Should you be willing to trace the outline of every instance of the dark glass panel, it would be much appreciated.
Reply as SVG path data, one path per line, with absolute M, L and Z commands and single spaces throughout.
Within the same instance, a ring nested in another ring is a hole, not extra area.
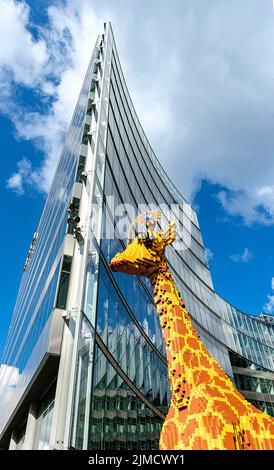
M 154 450 L 158 449 L 159 437 L 162 426 L 162 419 L 155 415 L 117 374 L 111 365 L 105 359 L 100 349 L 96 346 L 95 355 L 93 390 L 91 404 L 91 414 L 89 432 L 89 439 L 88 448 L 94 450 Z M 108 382 L 106 378 L 111 376 L 112 380 Z M 99 378 L 105 376 L 105 381 Z
M 68 256 L 64 256 L 64 258 L 61 272 L 58 291 L 56 305 L 57 308 L 64 309 L 66 308 L 66 304 L 69 285 L 70 273 L 71 267 L 72 257 Z

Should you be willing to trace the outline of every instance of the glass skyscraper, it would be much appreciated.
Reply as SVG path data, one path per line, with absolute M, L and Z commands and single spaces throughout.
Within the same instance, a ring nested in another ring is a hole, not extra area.
M 240 311 L 221 298 L 214 289 L 196 214 L 170 181 L 153 152 L 136 114 L 125 83 L 110 23 L 108 24 L 96 43 L 43 212 L 28 255 L 1 363 L 0 376 L 0 449 L 157 449 L 161 427 L 169 406 L 170 394 L 164 343 L 149 284 L 147 279 L 116 274 L 110 271 L 109 262 L 116 252 L 124 249 L 126 242 L 122 220 L 130 224 L 138 212 L 138 205 L 148 208 L 165 206 L 170 208 L 170 216 L 163 215 L 160 228 L 176 216 L 180 247 L 169 247 L 167 254 L 170 268 L 198 333 L 209 351 L 248 400 L 267 413 L 274 415 L 273 317 L 263 314 L 252 317 Z M 173 212 L 179 204 L 179 214 Z

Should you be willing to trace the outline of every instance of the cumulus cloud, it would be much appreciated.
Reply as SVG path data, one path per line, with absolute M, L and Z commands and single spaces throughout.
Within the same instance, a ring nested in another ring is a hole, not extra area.
M 101 32 L 103 20 L 112 20 L 126 80 L 141 121 L 158 156 L 171 177 L 186 197 L 192 198 L 200 187 L 202 179 L 222 185 L 224 189 L 217 197 L 225 212 L 232 216 L 240 216 L 249 225 L 256 223 L 267 225 L 274 224 L 274 161 L 273 157 L 274 137 L 272 128 L 274 88 L 273 42 L 274 37 L 272 3 L 267 0 L 249 0 L 248 5 L 237 0 L 217 0 L 185 2 L 175 0 L 171 6 L 164 0 L 159 0 L 155 10 L 155 2 L 141 2 L 116 0 L 114 9 L 112 0 L 92 4 L 86 0 L 72 0 L 67 2 L 61 1 L 48 8 L 48 24 L 40 28 L 35 40 L 28 29 L 28 7 L 17 10 L 22 36 L 29 39 L 30 51 L 23 66 L 34 63 L 34 80 L 38 85 L 39 91 L 53 101 L 46 113 L 28 112 L 15 122 L 19 136 L 37 141 L 44 151 L 45 160 L 39 170 L 41 190 L 48 188 L 62 142 L 62 137 L 71 115 L 97 33 Z M 3 69 L 12 71 L 14 80 L 22 81 L 23 71 L 18 69 L 20 62 L 14 60 Z M 142 22 L 135 21 L 142 10 Z M 30 84 L 30 78 L 25 78 L 25 85 Z M 7 3 L 16 4 L 11 0 L 3 0 Z M 11 56 L 18 57 L 17 51 Z
M 268 301 L 265 305 L 264 308 L 264 312 L 270 314 L 274 313 L 274 295 L 268 295 Z
M 0 79 L 2 83 L 8 85 L 9 81 L 7 73 L 11 73 L 15 82 L 30 86 L 35 85 L 43 75 L 48 58 L 48 54 L 46 45 L 44 39 L 35 40 L 30 32 L 28 31 L 27 26 L 30 22 L 29 18 L 30 10 L 28 5 L 24 2 L 17 2 L 10 0 L 1 0 L 0 30 L 0 68 L 1 72 Z M 6 82 L 3 81 L 7 78 Z
M 230 255 L 230 259 L 234 262 L 242 263 L 246 263 L 250 261 L 253 257 L 253 255 L 249 249 L 247 248 L 245 248 L 242 253 L 239 253 Z
M 11 189 L 18 195 L 20 195 L 24 194 L 23 184 L 22 180 L 22 176 L 19 172 L 11 175 L 9 179 L 8 178 L 6 187 Z
M 271 286 L 272 292 L 269 296 L 268 294 L 268 300 L 266 304 L 264 305 L 263 310 L 266 313 L 270 314 L 274 314 L 274 276 L 271 281 Z
M 272 6 L 270 1 L 250 0 L 247 6 L 244 2 L 219 0 L 205 2 L 197 0 L 192 2 L 172 2 L 172 8 L 166 7 L 160 0 L 157 15 L 153 14 L 153 2 L 149 2 L 144 20 L 138 28 L 138 41 L 140 45 L 132 49 L 132 41 L 122 43 L 126 59 L 126 73 L 136 106 L 157 153 L 175 183 L 189 199 L 199 189 L 202 178 L 226 187 L 226 204 L 222 207 L 232 215 L 241 216 L 247 224 L 274 224 L 273 180 L 274 176 L 274 161 L 273 157 L 274 137 L 272 129 L 274 88 L 273 75 L 274 71 L 273 54 L 274 35 Z M 161 111 L 155 107 L 155 122 L 152 117 L 153 109 L 150 105 L 150 94 L 162 107 Z M 128 32 L 134 28 L 135 11 L 133 6 L 132 19 L 128 21 Z M 144 75 L 150 78 L 145 82 Z M 132 64 L 137 58 L 137 65 Z
M 216 196 L 226 213 L 232 216 L 242 216 L 243 219 L 246 225 L 251 225 L 256 222 L 256 223 L 267 226 L 273 224 L 274 218 L 274 186 L 262 186 L 261 188 L 252 190 L 248 189 L 235 191 L 223 190 L 218 192 Z
M 23 195 L 25 192 L 25 190 L 28 186 L 36 183 L 36 175 L 33 171 L 31 162 L 25 158 L 24 158 L 17 163 L 17 172 L 11 175 L 7 181 L 7 188 L 11 189 L 18 195 Z
M 33 140 L 38 148 L 42 150 L 45 156 L 44 161 L 36 168 L 29 167 L 29 171 L 22 171 L 22 162 L 18 163 L 18 171 L 10 176 L 7 182 L 7 187 L 11 188 L 19 195 L 24 193 L 26 186 L 33 185 L 39 190 L 44 191 L 48 190 L 62 146 L 64 135 L 72 115 L 94 44 L 98 33 L 102 31 L 103 23 L 103 17 L 95 14 L 89 2 L 72 0 L 53 5 L 48 8 L 48 22 L 46 26 L 40 26 L 37 33 L 39 38 L 35 40 L 30 31 L 29 8 L 26 3 L 9 0 L 4 0 L 5 7 L 1 13 L 2 24 L 0 23 L 2 42 L 0 48 L 0 85 L 3 98 L 0 108 L 5 114 L 9 116 L 15 125 L 18 137 L 28 140 Z M 46 97 L 51 101 L 44 112 L 35 111 L 35 104 L 32 110 L 18 106 L 18 102 L 11 94 L 11 83 L 32 87 L 40 100 Z M 14 24 L 17 32 L 14 38 L 7 28 L 2 28 L 5 22 Z M 6 55 L 1 52 L 10 38 L 14 45 Z M 31 49 L 26 55 L 24 49 Z
M 213 260 L 214 254 L 210 248 L 205 248 L 205 252 L 208 263 L 212 258 Z

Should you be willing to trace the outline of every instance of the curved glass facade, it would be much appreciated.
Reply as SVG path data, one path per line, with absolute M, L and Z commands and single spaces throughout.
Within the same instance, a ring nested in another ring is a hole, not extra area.
M 89 436 L 88 441 L 74 439 L 72 445 L 78 448 L 117 449 L 128 448 L 151 449 L 151 442 L 146 444 L 136 438 L 137 421 L 125 431 L 124 441 L 119 439 L 119 406 L 109 410 L 107 397 L 111 392 L 113 384 L 105 378 L 104 386 L 98 376 L 98 368 L 106 375 L 108 359 L 96 344 L 96 335 L 99 335 L 108 352 L 127 376 L 131 386 L 135 386 L 149 402 L 156 418 L 154 407 L 165 415 L 169 398 L 165 352 L 161 331 L 149 284 L 146 279 L 121 275 L 110 272 L 108 265 L 112 257 L 125 248 L 125 235 L 120 233 L 121 216 L 128 217 L 128 225 L 131 221 L 128 206 L 135 208 L 134 218 L 141 203 L 145 208 L 166 205 L 170 208 L 170 217 L 174 217 L 172 205 L 180 204 L 180 230 L 183 249 L 169 248 L 168 259 L 171 270 L 198 332 L 210 352 L 244 394 L 247 387 L 252 391 L 254 387 L 249 380 L 242 386 L 231 356 L 244 357 L 272 375 L 264 394 L 256 388 L 257 406 L 272 414 L 274 408 L 266 405 L 273 401 L 273 326 L 242 313 L 218 296 L 214 290 L 196 214 L 174 187 L 157 160 L 139 122 L 126 87 L 114 41 L 112 36 L 111 74 L 109 87 L 107 135 L 105 149 L 105 175 L 103 180 L 96 179 L 97 201 L 101 201 L 102 217 L 100 241 L 92 244 L 91 257 L 97 255 L 97 265 L 91 268 L 96 274 L 98 289 L 96 298 L 90 288 L 91 279 L 89 275 L 90 267 L 88 263 L 86 292 L 82 316 L 90 319 L 95 336 L 95 350 L 100 351 L 101 362 L 96 359 L 93 365 L 93 378 L 90 383 L 92 390 L 89 396 L 91 407 L 83 411 L 81 418 L 74 419 L 74 428 L 78 429 L 84 422 L 88 423 L 81 433 Z M 123 404 L 129 412 L 131 408 L 130 398 Z M 96 304 L 95 315 L 91 314 L 91 303 Z M 162 224 L 163 228 L 168 223 L 164 213 Z M 118 393 L 115 381 L 113 396 Z M 157 437 L 153 448 L 157 448 Z M 90 414 L 86 421 L 85 412 Z M 108 238 L 108 232 L 115 234 Z
M 169 407 L 170 394 L 163 338 L 148 279 L 114 273 L 109 270 L 110 259 L 125 247 L 126 235 L 124 225 L 129 226 L 140 208 L 166 208 L 158 227 L 164 229 L 172 218 L 177 222 L 179 247 L 168 247 L 167 256 L 171 271 L 198 333 L 209 351 L 246 397 L 258 407 L 272 415 L 274 399 L 273 323 L 262 317 L 255 318 L 239 311 L 215 293 L 196 214 L 170 181 L 153 152 L 140 124 L 130 98 L 123 75 L 110 24 L 106 29 L 96 53 L 98 63 L 95 69 L 93 56 L 74 115 L 76 124 L 69 130 L 66 142 L 38 230 L 39 236 L 29 268 L 22 281 L 3 362 L 23 370 L 54 305 L 62 254 L 61 246 L 66 230 L 66 209 L 74 180 L 78 181 L 86 193 L 85 217 L 88 221 L 83 240 L 83 289 L 76 318 L 77 329 L 74 338 L 75 355 L 71 365 L 71 401 L 67 404 L 72 418 L 66 421 L 67 446 L 79 449 L 157 449 L 161 425 Z M 76 171 L 81 139 L 87 150 Z M 33 313 L 30 306 L 39 304 L 42 291 L 46 303 Z M 24 350 L 24 340 L 28 336 L 31 346 Z M 24 319 L 20 327 L 16 326 L 19 318 Z M 72 266 L 71 276 L 75 271 L 75 262 Z M 85 209 L 80 200 L 80 211 Z M 19 366 L 19 357 L 25 358 Z M 92 91 L 92 101 L 87 97 Z M 30 313 L 23 306 L 26 302 Z M 64 188 L 61 197 L 59 188 Z M 35 317 L 40 319 L 36 326 Z M 6 420 L 11 412 L 7 411 Z

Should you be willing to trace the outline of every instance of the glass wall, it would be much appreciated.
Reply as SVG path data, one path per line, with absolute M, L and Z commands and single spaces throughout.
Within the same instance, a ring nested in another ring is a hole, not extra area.
M 274 417 L 274 375 L 267 369 L 252 362 L 246 358 L 232 352 L 229 353 L 232 366 L 235 384 L 247 399 L 258 408 Z
M 85 335 L 90 345 L 84 345 L 82 338 L 78 354 L 81 367 L 78 371 L 76 406 L 72 444 L 75 448 L 109 449 L 145 448 L 141 435 L 136 439 L 139 417 L 143 416 L 142 409 L 148 413 L 147 427 L 154 429 L 152 423 L 157 419 L 157 426 L 162 422 L 155 409 L 164 417 L 168 408 L 170 397 L 165 350 L 160 326 L 149 283 L 147 279 L 110 272 L 108 265 L 114 255 L 125 248 L 125 233 L 121 232 L 120 218 L 126 216 L 129 224 L 136 215 L 138 203 L 148 207 L 181 203 L 183 216 L 177 223 L 184 249 L 179 251 L 173 248 L 167 250 L 169 265 L 177 285 L 185 301 L 196 329 L 208 350 L 230 377 L 235 381 L 229 354 L 229 349 L 249 358 L 269 369 L 273 366 L 271 349 L 273 330 L 258 326 L 255 320 L 238 311 L 217 296 L 214 290 L 195 211 L 188 212 L 183 205 L 185 201 L 173 186 L 156 159 L 140 125 L 129 97 L 120 66 L 116 48 L 113 41 L 107 101 L 108 105 L 107 134 L 100 172 L 95 177 L 94 204 L 102 210 L 91 213 L 91 238 L 86 278 L 86 287 L 83 306 L 83 320 L 90 333 Z M 164 228 L 174 215 L 171 210 L 169 219 L 164 215 L 158 228 Z M 127 203 L 135 208 L 134 214 L 129 214 Z M 101 237 L 97 237 L 99 225 L 101 229 Z M 92 384 L 90 392 L 87 383 Z M 150 442 L 147 448 L 154 448 Z
M 52 424 L 53 413 L 55 394 L 55 385 L 46 395 L 42 400 L 39 408 L 36 425 L 34 444 L 34 449 L 39 450 L 50 450 L 50 436 Z
M 108 336 L 101 332 L 106 348 L 103 353 L 102 347 L 89 320 L 83 314 L 78 354 L 77 386 L 74 407 L 74 419 L 72 437 L 72 446 L 78 449 L 90 449 L 99 450 L 115 449 L 119 450 L 128 449 L 150 450 L 158 448 L 159 437 L 164 417 L 167 412 L 170 398 L 166 379 L 167 375 L 166 366 L 160 364 L 159 358 L 150 351 L 144 339 L 134 336 L 134 331 L 126 330 L 126 325 L 122 322 L 112 326 Z
M 78 448 L 106 449 L 119 448 L 136 448 L 141 437 L 136 439 L 140 407 L 136 418 L 130 415 L 119 415 L 121 409 L 131 411 L 133 397 L 135 405 L 141 400 L 134 393 L 134 386 L 142 396 L 141 405 L 145 410 L 148 403 L 164 416 L 168 408 L 170 397 L 164 346 L 159 322 L 148 280 L 110 272 L 108 265 L 114 255 L 125 248 L 125 233 L 121 233 L 120 218 L 126 216 L 129 224 L 136 215 L 138 203 L 148 207 L 181 203 L 183 216 L 177 223 L 184 249 L 179 251 L 173 248 L 168 249 L 167 255 L 171 271 L 192 318 L 196 329 L 211 355 L 215 358 L 231 378 L 235 381 L 229 355 L 230 349 L 271 370 L 272 364 L 273 329 L 260 325 L 253 319 L 235 309 L 217 296 L 214 290 L 195 211 L 187 212 L 184 207 L 185 201 L 173 186 L 156 159 L 140 125 L 129 97 L 120 66 L 115 44 L 113 43 L 108 103 L 107 135 L 104 158 L 104 178 L 95 176 L 95 202 L 101 201 L 101 237 L 93 237 L 87 270 L 85 299 L 83 310 L 94 330 L 92 343 L 94 347 L 92 359 L 92 387 L 91 393 L 85 393 L 87 374 L 82 374 L 77 383 L 77 390 L 83 400 L 75 403 L 78 413 L 74 425 L 74 436 L 73 445 Z M 91 217 L 94 234 L 98 232 L 99 213 L 93 211 Z M 158 228 L 164 228 L 174 215 L 171 210 L 169 219 L 164 215 Z M 96 337 L 101 339 L 107 354 L 97 345 Z M 127 203 L 135 208 L 134 214 L 129 214 Z M 132 423 L 135 435 L 133 442 L 130 431 Z M 123 373 L 127 379 L 131 386 L 125 383 Z M 112 360 L 120 369 L 113 367 Z M 82 357 L 81 364 L 86 363 Z
M 45 329 L 50 327 L 48 320 L 55 305 L 56 289 L 59 276 L 60 262 L 62 255 L 62 246 L 67 228 L 67 210 L 75 177 L 86 116 L 86 111 L 93 68 L 98 51 L 97 44 L 91 59 L 75 109 L 70 126 L 64 140 L 64 145 L 53 180 L 37 230 L 38 237 L 26 271 L 23 275 L 1 363 L 4 387 L 1 387 L 0 398 L 2 404 L 5 397 L 9 397 L 5 412 L 0 414 L 0 433 L 5 425 L 6 421 L 31 379 L 33 373 L 38 366 L 39 362 L 35 362 L 33 351 L 41 336 L 46 337 Z M 36 357 L 37 361 L 42 358 L 42 350 Z M 32 364 L 31 370 L 26 368 L 28 363 Z
M 270 402 L 262 400 L 257 400 L 249 399 L 250 403 L 252 403 L 256 408 L 261 410 L 265 413 L 270 415 L 270 416 L 274 417 L 274 402 Z
M 238 389 L 244 391 L 249 391 L 259 393 L 269 394 L 274 395 L 274 381 L 270 379 L 263 378 L 240 374 L 235 374 L 235 382 Z
M 95 352 L 95 356 L 91 413 L 88 448 L 96 450 L 106 450 L 110 449 L 123 450 L 149 450 L 158 449 L 159 438 L 163 420 L 152 411 L 131 389 L 122 379 L 97 346 Z

